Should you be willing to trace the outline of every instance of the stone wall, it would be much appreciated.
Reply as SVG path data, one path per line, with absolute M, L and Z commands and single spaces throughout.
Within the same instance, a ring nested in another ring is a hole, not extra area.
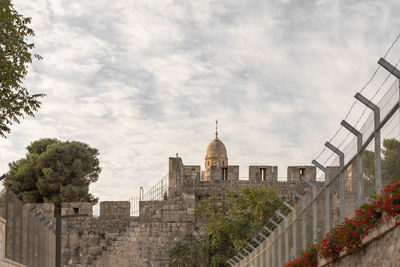
M 277 166 L 258 165 L 260 166 L 249 166 L 249 180 L 258 182 L 265 181 L 277 181 L 278 170 Z
M 147 213 L 139 218 L 131 219 L 130 225 L 124 235 L 116 241 L 112 243 L 93 265 L 97 267 L 109 266 L 114 267 L 127 266 L 169 266 L 170 262 L 169 251 L 181 241 L 187 232 L 192 232 L 195 226 L 194 221 L 194 212 L 195 202 L 194 195 L 182 193 L 163 201 L 159 201 L 159 205 L 157 205 L 157 212 L 152 212 L 151 216 Z M 150 203 L 140 202 L 145 207 L 142 212 L 155 203 Z
M 400 227 L 395 227 L 395 221 L 393 220 L 388 224 L 380 226 L 372 232 L 364 239 L 362 248 L 358 251 L 352 254 L 342 256 L 334 266 L 337 267 L 351 267 L 355 266 L 360 267 L 370 267 L 374 266 L 391 267 L 396 267 L 400 266 Z M 324 261 L 320 261 L 318 266 L 327 266 Z
M 221 167 L 214 166 L 208 169 L 210 181 L 201 181 L 200 166 L 196 165 L 184 165 L 180 157 L 169 158 L 169 178 L 168 193 L 163 200 L 139 201 L 139 217 L 129 217 L 130 206 L 128 202 L 100 202 L 100 217 L 92 217 L 91 208 L 84 203 L 64 203 L 62 210 L 63 214 L 73 214 L 87 211 L 91 214 L 89 218 L 71 218 L 63 220 L 63 233 L 62 248 L 63 266 L 113 266 L 117 267 L 144 266 L 169 266 L 170 262 L 169 254 L 171 249 L 179 244 L 185 235 L 189 232 L 193 232 L 197 226 L 194 219 L 194 212 L 197 201 L 213 196 L 224 198 L 226 193 L 230 190 L 237 191 L 246 186 L 254 187 L 263 186 L 276 189 L 279 195 L 286 198 L 293 198 L 291 188 L 302 195 L 311 189 L 295 175 L 301 168 L 305 168 L 304 175 L 320 188 L 325 184 L 317 181 L 315 167 L 311 166 L 293 166 L 290 171 L 293 175 L 289 181 L 277 181 L 277 167 L 264 165 L 254 166 L 249 167 L 250 180 L 239 180 L 239 166 L 227 166 L 227 180 L 222 180 L 223 174 Z M 262 173 L 267 178 L 262 182 Z

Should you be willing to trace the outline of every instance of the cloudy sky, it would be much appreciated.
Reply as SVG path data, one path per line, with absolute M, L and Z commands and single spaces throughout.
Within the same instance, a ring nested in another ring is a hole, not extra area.
M 203 165 L 207 145 L 214 137 L 216 118 L 220 123 L 219 136 L 227 147 L 230 165 L 240 165 L 240 176 L 248 176 L 248 165 L 260 164 L 279 165 L 279 177 L 286 177 L 286 166 L 308 164 L 321 152 L 324 142 L 334 135 L 354 100 L 354 96 L 370 78 L 377 67 L 376 61 L 384 55 L 400 31 L 400 4 L 399 0 L 385 1 L 365 1 L 333 0 L 329 1 L 193 0 L 113 0 L 13 0 L 18 11 L 33 18 L 31 27 L 35 30 L 35 51 L 45 59 L 33 64 L 24 85 L 33 92 L 43 92 L 47 94 L 36 117 L 24 119 L 20 125 L 14 125 L 7 139 L 0 139 L 1 168 L 4 173 L 8 170 L 7 163 L 25 156 L 25 147 L 32 141 L 46 136 L 66 140 L 79 140 L 99 149 L 102 173 L 98 182 L 91 187 L 91 192 L 102 200 L 126 200 L 139 192 L 139 185 L 147 188 L 168 172 L 168 158 L 178 152 L 185 164 Z M 370 99 L 386 73 L 379 70 L 376 78 L 362 93 Z M 396 44 L 387 57 L 394 65 L 400 57 L 400 45 Z M 355 105 L 348 119 L 352 123 L 360 116 L 361 106 Z M 339 133 L 333 143 L 340 143 L 343 133 Z

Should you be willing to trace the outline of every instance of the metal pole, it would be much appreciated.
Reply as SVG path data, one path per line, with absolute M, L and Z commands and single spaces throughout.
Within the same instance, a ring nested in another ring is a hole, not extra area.
M 296 217 L 296 209 L 291 205 L 285 201 L 283 201 L 283 204 L 292 211 L 292 223 L 293 231 L 292 235 L 293 243 L 293 251 L 295 247 L 296 237 L 296 225 L 295 221 Z M 290 258 L 290 255 L 288 255 L 286 260 L 287 262 Z M 287 239 L 287 243 L 289 244 L 289 242 Z M 288 226 L 286 227 L 288 228 Z M 288 231 L 288 229 L 286 230 Z M 295 258 L 295 255 L 294 256 Z
M 6 188 L 6 195 L 5 212 L 5 218 L 6 222 L 5 229 L 6 227 L 5 236 L 5 247 L 4 249 L 5 253 L 5 257 L 8 257 L 8 252 L 7 250 L 8 246 L 8 242 L 9 224 L 9 190 L 10 189 Z
M 340 160 L 340 167 L 339 186 L 340 208 L 340 214 L 339 218 L 340 222 L 343 222 L 344 220 L 344 173 L 344 153 L 330 143 L 326 141 L 325 146 L 328 148 L 338 155 Z
M 380 124 L 380 108 L 369 100 L 359 93 L 355 94 L 355 98 L 361 102 L 369 108 L 374 111 L 374 128 L 375 150 L 375 189 L 377 194 L 381 192 L 380 191 L 382 187 L 381 166 L 381 133 L 379 129 L 378 131 L 378 128 Z
M 330 195 L 329 197 L 330 191 L 328 185 L 330 180 L 329 175 L 327 168 L 323 167 L 322 164 L 321 164 L 315 160 L 313 160 L 312 163 L 313 164 L 318 168 L 325 173 L 325 188 L 324 186 L 325 194 L 325 234 L 329 232 L 330 230 Z
M 56 267 L 61 267 L 61 233 L 62 235 L 61 228 L 62 224 L 61 223 L 61 216 L 57 216 L 56 219 Z
M 313 241 L 317 239 L 317 204 L 316 202 L 317 190 L 316 186 L 303 176 L 299 177 L 308 185 L 312 188 L 312 221 L 313 237 Z
M 13 214 L 12 231 L 12 260 L 16 260 L 16 196 L 17 195 L 13 194 Z
M 379 64 L 387 70 L 392 74 L 399 79 L 400 79 L 400 70 L 399 70 L 394 66 L 383 58 L 380 58 L 378 62 L 378 64 Z
M 358 183 L 357 190 L 357 207 L 359 207 L 363 204 L 364 200 L 364 192 L 363 173 L 363 169 L 362 148 L 362 133 L 357 130 L 352 126 L 344 120 L 342 120 L 341 125 L 344 127 L 357 137 L 357 171 Z
M 275 267 L 275 246 L 274 242 L 275 236 L 275 231 L 273 231 L 271 235 L 272 239 L 271 237 L 271 249 L 272 267 Z
M 306 246 L 306 230 L 305 209 L 305 199 L 299 194 L 294 190 L 292 189 L 290 190 L 295 196 L 296 197 L 301 200 L 301 204 L 302 208 L 301 212 L 302 222 L 302 249 L 305 250 Z M 297 247 L 296 248 L 297 250 Z M 296 252 L 297 254 L 297 251 Z
M 284 229 L 285 251 L 284 260 L 286 263 L 289 259 L 289 238 L 288 225 L 288 221 L 286 216 L 282 214 L 279 210 L 276 210 L 275 213 L 284 220 Z
M 278 242 L 278 266 L 282 266 L 282 253 L 281 236 L 281 228 L 279 224 L 275 221 L 273 219 L 269 219 L 269 220 L 278 230 L 278 234 L 277 238 Z

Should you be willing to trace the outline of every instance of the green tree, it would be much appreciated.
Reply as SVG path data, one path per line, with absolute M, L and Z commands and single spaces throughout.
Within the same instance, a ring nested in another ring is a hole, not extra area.
M 204 266 L 208 266 L 208 249 L 206 236 L 199 234 L 198 232 L 192 233 L 185 235 L 184 239 L 182 240 L 181 244 L 173 248 L 170 252 L 172 259 L 171 267 L 190 266 L 194 266 L 199 267 Z
M 98 153 L 97 149 L 92 148 L 88 145 L 80 142 L 72 141 L 63 142 L 59 140 L 46 138 L 32 142 L 27 148 L 28 152 L 25 158 L 12 162 L 8 165 L 10 169 L 4 180 L 5 187 L 14 184 L 13 191 L 16 193 L 22 193 L 22 200 L 29 200 L 36 203 L 49 202 L 54 203 L 56 208 L 56 215 L 60 212 L 61 202 L 75 202 L 79 201 L 94 202 L 98 201 L 93 195 L 89 193 L 89 187 L 90 183 L 96 182 L 101 171 L 99 166 Z
M 395 139 L 386 139 L 383 141 L 382 156 L 381 166 L 382 172 L 382 180 L 383 184 L 387 184 L 391 181 L 396 178 L 400 178 L 400 141 Z M 367 150 L 363 152 L 363 162 L 364 176 L 369 183 L 374 184 L 375 176 L 375 152 Z
M 382 165 L 382 177 L 384 184 L 388 184 L 391 181 L 396 178 L 400 178 L 400 141 L 399 141 L 395 139 L 385 139 L 383 142 L 383 147 L 384 147 L 382 151 L 383 156 Z
M 173 263 L 179 263 L 174 266 L 202 266 L 205 262 L 212 266 L 227 266 L 226 261 L 242 249 L 253 236 L 267 223 L 269 218 L 273 216 L 276 209 L 282 206 L 282 200 L 277 194 L 276 190 L 267 188 L 263 186 L 254 188 L 250 187 L 245 187 L 237 192 L 232 191 L 228 192 L 225 199 L 220 199 L 213 197 L 200 201 L 195 210 L 196 219 L 199 225 L 204 225 L 203 238 L 195 238 L 188 237 L 192 242 L 190 246 L 185 243 L 180 245 L 178 250 L 172 251 L 171 255 Z M 201 247 L 201 251 L 208 253 L 207 257 L 202 259 L 193 263 L 193 259 L 199 259 L 197 250 L 193 250 L 193 248 Z M 191 258 L 191 265 L 184 264 L 190 261 L 185 258 Z M 176 253 L 177 251 L 184 252 L 183 254 Z M 182 258 L 186 259 L 182 262 Z
M 0 136 L 5 137 L 5 134 L 10 132 L 9 126 L 14 122 L 20 123 L 19 119 L 25 115 L 33 116 L 33 112 L 37 110 L 41 104 L 38 99 L 45 94 L 36 94 L 30 95 L 27 89 L 22 86 L 23 79 L 27 75 L 29 63 L 32 63 L 32 58 L 41 59 L 39 55 L 30 53 L 34 46 L 34 44 L 28 40 L 34 35 L 34 31 L 27 26 L 31 23 L 31 18 L 23 16 L 16 11 L 10 0 L 1 0 L 0 3 L 0 92 Z

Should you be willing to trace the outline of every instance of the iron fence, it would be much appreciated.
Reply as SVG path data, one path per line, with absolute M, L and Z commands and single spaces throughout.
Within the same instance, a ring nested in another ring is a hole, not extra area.
M 281 208 L 275 212 L 279 220 L 272 218 L 269 224 L 264 226 L 257 235 L 236 255 L 226 262 L 232 266 L 281 266 L 293 257 L 297 257 L 299 252 L 305 249 L 308 244 L 322 239 L 329 230 L 335 225 L 343 222 L 345 217 L 353 217 L 355 209 L 365 203 L 370 201 L 370 196 L 379 191 L 394 178 L 400 177 L 400 167 L 397 163 L 400 150 L 400 91 L 399 86 L 400 72 L 397 68 L 398 63 L 394 66 L 382 58 L 377 62 L 388 75 L 378 85 L 376 90 L 370 98 L 365 97 L 361 91 L 355 95 L 356 101 L 351 108 L 345 119 L 341 122 L 341 126 L 332 139 L 325 143 L 325 148 L 312 163 L 317 167 L 318 175 L 317 180 L 325 180 L 325 185 L 318 193 L 316 186 L 305 177 L 300 177 L 309 187 L 308 193 L 301 195 L 292 190 L 292 195 L 298 200 L 293 206 L 285 205 L 292 212 L 285 214 Z M 361 106 L 362 114 L 350 123 L 351 111 L 355 105 Z M 378 102 L 374 99 L 378 94 L 382 96 Z M 385 92 L 382 90 L 390 84 Z
M 145 193 L 143 187 L 140 187 L 139 197 L 135 196 L 130 197 L 129 200 L 131 204 L 131 216 L 139 216 L 139 202 L 142 201 L 150 201 L 165 200 L 168 198 L 168 194 L 171 193 L 169 181 L 169 175 L 165 175 L 163 178 L 156 182 L 157 183 L 146 192 Z
M 31 204 L 28 202 L 23 202 L 19 199 L 20 195 L 15 195 L 11 189 L 4 188 L 0 194 L 1 198 L 0 207 L 0 216 L 6 220 L 5 230 L 5 258 L 9 259 L 29 267 L 51 267 L 55 266 L 55 228 L 52 220 L 53 214 L 49 214 L 49 216 L 45 216 L 45 212 L 42 205 L 38 204 Z

